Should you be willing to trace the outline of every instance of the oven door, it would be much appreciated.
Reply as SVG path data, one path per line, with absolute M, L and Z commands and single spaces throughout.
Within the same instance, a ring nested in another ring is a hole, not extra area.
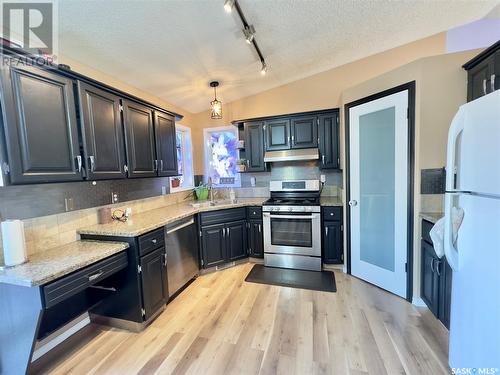
M 315 256 L 321 256 L 321 215 L 317 213 L 277 213 L 263 212 L 264 236 L 264 250 L 268 253 L 286 254 Z

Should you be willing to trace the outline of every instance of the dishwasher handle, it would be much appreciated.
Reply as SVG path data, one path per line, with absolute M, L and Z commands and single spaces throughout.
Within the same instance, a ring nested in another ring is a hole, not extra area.
M 194 224 L 194 218 L 190 219 L 190 220 L 175 227 L 168 229 L 166 233 L 169 234 L 170 234 L 179 230 L 186 227 L 191 225 Z

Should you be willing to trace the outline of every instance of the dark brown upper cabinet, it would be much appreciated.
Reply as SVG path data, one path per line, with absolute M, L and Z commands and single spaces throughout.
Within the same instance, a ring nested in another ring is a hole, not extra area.
M 122 100 L 123 106 L 123 117 L 125 129 L 127 162 L 128 168 L 128 176 L 133 178 L 146 177 L 152 177 L 157 175 L 157 171 L 158 163 L 156 158 L 153 116 L 153 110 L 149 107 L 127 100 Z
M 470 101 L 485 95 L 493 91 L 500 89 L 500 40 L 493 45 L 485 50 L 462 66 L 466 70 L 468 75 L 467 80 L 467 100 Z
M 156 148 L 158 171 L 158 176 L 174 176 L 178 175 L 177 153 L 176 146 L 176 133 L 174 117 L 165 113 L 159 111 L 155 111 L 154 118 L 156 142 Z
M 89 179 L 95 180 L 100 179 L 117 179 L 126 177 L 125 166 L 126 162 L 125 157 L 124 136 L 120 113 L 120 98 L 113 94 L 82 82 L 78 82 L 78 86 L 80 105 L 80 116 L 82 127 L 82 132 L 84 156 L 84 161 L 87 177 Z
M 321 169 L 339 169 L 339 117 L 338 112 L 330 112 L 332 113 L 323 114 L 318 116 L 319 151 L 320 155 L 320 159 L 319 161 Z
M 318 135 L 317 116 L 302 116 L 291 118 L 291 148 L 294 149 L 309 148 L 313 148 L 318 147 Z
M 245 145 L 245 154 L 247 162 L 247 166 L 246 171 L 251 172 L 258 172 L 266 170 L 264 159 L 264 137 L 263 122 L 250 122 L 244 123 Z
M 290 149 L 291 142 L 290 127 L 290 119 L 272 119 L 265 121 L 264 127 L 265 125 L 266 147 L 266 151 L 279 150 L 283 150 Z
M 10 175 L 10 183 L 15 184 L 37 183 L 61 181 L 77 181 L 83 179 L 82 168 L 82 159 L 80 154 L 74 93 L 73 88 L 73 80 L 42 69 L 27 66 L 19 67 L 12 67 L 1 69 L 2 113 Z

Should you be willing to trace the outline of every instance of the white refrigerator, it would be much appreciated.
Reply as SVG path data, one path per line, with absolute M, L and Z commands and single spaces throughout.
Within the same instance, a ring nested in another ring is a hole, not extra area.
M 454 117 L 448 136 L 446 187 L 445 202 L 445 255 L 453 271 L 449 347 L 449 364 L 451 368 L 471 369 L 472 373 L 493 373 L 500 374 L 500 89 L 462 106 Z M 453 235 L 451 211 L 453 206 L 464 210 L 464 216 L 455 241 Z

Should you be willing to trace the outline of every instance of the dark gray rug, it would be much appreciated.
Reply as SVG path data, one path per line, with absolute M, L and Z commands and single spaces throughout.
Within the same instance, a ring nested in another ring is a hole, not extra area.
M 297 270 L 272 267 L 267 267 L 256 263 L 246 277 L 245 281 L 249 282 L 282 286 L 328 292 L 336 292 L 336 286 L 334 273 L 330 271 L 323 271 L 319 272 L 315 271 Z

